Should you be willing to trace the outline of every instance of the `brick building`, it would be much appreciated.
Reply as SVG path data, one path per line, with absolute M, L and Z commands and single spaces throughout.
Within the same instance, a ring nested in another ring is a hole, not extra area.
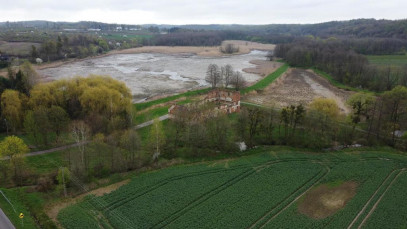
M 234 91 L 218 89 L 214 89 L 207 94 L 201 101 L 192 104 L 182 105 L 172 105 L 168 110 L 170 117 L 174 117 L 173 116 L 178 113 L 189 112 L 193 106 L 194 108 L 199 107 L 204 107 L 205 111 L 201 110 L 202 116 L 216 116 L 220 112 L 226 114 L 240 112 L 240 91 Z

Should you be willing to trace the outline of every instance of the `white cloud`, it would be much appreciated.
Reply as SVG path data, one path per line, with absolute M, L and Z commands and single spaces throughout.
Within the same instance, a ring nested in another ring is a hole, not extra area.
M 51 0 L 0 0 L 0 21 L 39 20 L 64 21 L 75 21 L 86 20 L 113 23 L 142 24 L 148 23 L 171 24 L 207 24 L 214 23 L 229 24 L 233 23 L 244 24 L 300 23 L 312 23 L 336 20 L 346 20 L 358 18 L 397 19 L 406 18 L 405 13 L 407 6 L 407 1 L 395 0 L 343 0 L 339 1 L 327 0 L 249 0 L 196 0 L 192 1 L 182 0 L 144 0 L 140 1 L 128 0 L 100 0 L 96 1 L 84 0 L 59 1 Z

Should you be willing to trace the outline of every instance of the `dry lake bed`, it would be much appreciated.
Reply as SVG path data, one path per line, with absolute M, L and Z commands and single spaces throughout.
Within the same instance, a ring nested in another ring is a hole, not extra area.
M 54 68 L 48 68 L 37 71 L 47 80 L 53 80 L 73 77 L 78 76 L 87 76 L 91 74 L 102 75 L 107 75 L 124 82 L 131 90 L 135 101 L 140 101 L 151 97 L 171 94 L 208 85 L 205 81 L 205 76 L 208 65 L 213 63 L 222 66 L 228 64 L 232 65 L 235 70 L 242 72 L 246 80 L 250 83 L 261 79 L 260 75 L 243 72 L 243 69 L 256 67 L 249 61 L 256 60 L 265 60 L 266 51 L 262 51 L 254 50 L 247 54 L 218 57 L 205 57 L 187 53 L 177 54 L 146 53 L 132 54 L 118 54 L 68 63 Z

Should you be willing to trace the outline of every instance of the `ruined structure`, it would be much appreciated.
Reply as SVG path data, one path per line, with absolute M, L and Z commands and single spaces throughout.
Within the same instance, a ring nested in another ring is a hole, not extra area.
M 206 117 L 215 116 L 219 113 L 229 114 L 233 113 L 240 112 L 240 91 L 234 91 L 218 89 L 214 89 L 207 94 L 202 100 L 191 104 L 184 105 L 180 105 L 174 104 L 168 110 L 171 119 L 177 114 L 185 113 L 189 113 L 193 110 L 199 109 L 199 113 L 202 118 Z

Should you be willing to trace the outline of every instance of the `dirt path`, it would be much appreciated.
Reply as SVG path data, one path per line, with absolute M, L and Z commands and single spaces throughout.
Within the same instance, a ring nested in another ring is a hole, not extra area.
M 56 203 L 51 205 L 46 208 L 49 210 L 46 210 L 47 215 L 55 222 L 58 222 L 57 217 L 59 213 L 59 211 L 69 206 L 78 202 L 84 197 L 88 195 L 102 196 L 111 192 L 126 184 L 130 182 L 130 178 L 117 183 L 104 187 L 99 188 L 86 193 L 85 193 L 73 198 L 67 199 L 65 201 Z
M 139 129 L 153 124 L 154 120 L 150 120 L 150 121 L 145 122 L 136 126 L 135 129 Z M 169 118 L 169 115 L 167 114 L 162 116 L 161 115 L 158 119 L 160 120 L 158 121 L 162 121 L 165 120 Z

